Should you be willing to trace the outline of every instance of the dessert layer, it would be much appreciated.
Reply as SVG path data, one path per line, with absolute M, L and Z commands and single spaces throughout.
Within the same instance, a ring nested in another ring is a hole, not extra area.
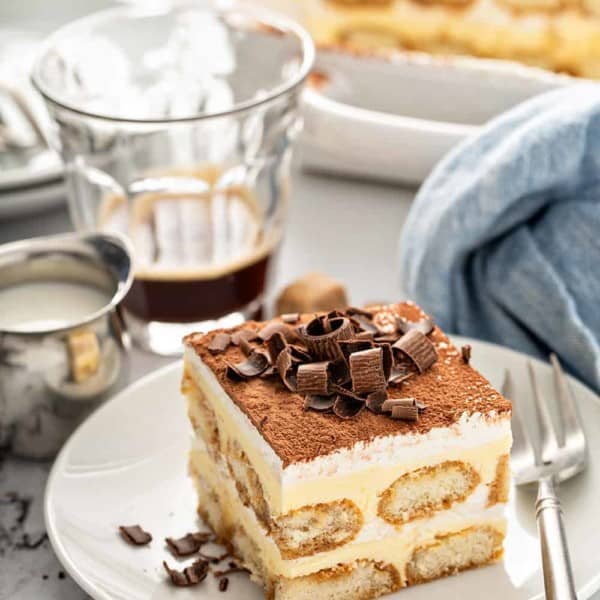
M 267 443 L 284 468 L 297 463 L 306 463 L 345 449 L 358 449 L 378 438 L 399 437 L 408 436 L 407 446 L 413 445 L 418 436 L 437 430 L 463 426 L 472 419 L 492 422 L 510 417 L 511 405 L 478 373 L 461 358 L 461 354 L 439 329 L 435 328 L 429 337 L 434 346 L 439 358 L 428 370 L 407 381 L 400 387 L 389 386 L 387 391 L 389 398 L 403 398 L 409 396 L 428 406 L 417 421 L 410 422 L 385 418 L 366 410 L 353 419 L 341 420 L 336 415 L 304 410 L 305 399 L 303 395 L 290 391 L 280 382 L 257 377 L 235 382 L 227 377 L 227 365 L 244 361 L 245 357 L 240 347 L 232 345 L 220 353 L 214 354 L 208 349 L 215 337 L 224 331 L 217 331 L 206 335 L 194 334 L 186 338 L 188 363 L 194 353 L 201 359 L 201 364 L 196 361 L 192 375 L 201 387 L 203 380 L 216 396 L 222 390 L 246 416 L 254 428 Z M 411 322 L 425 319 L 426 315 L 414 304 L 403 303 L 395 305 L 372 307 L 373 321 L 381 332 L 394 330 L 398 318 Z M 242 329 L 258 331 L 266 324 L 251 322 L 227 332 L 232 333 Z M 307 315 L 300 318 L 298 323 L 307 323 L 313 316 Z M 206 375 L 211 371 L 216 382 Z
M 351 564 L 358 560 L 365 560 L 393 565 L 404 582 L 410 577 L 407 568 L 417 550 L 430 545 L 444 536 L 471 528 L 487 527 L 496 532 L 500 545 L 505 531 L 505 521 L 502 515 L 502 505 L 485 508 L 486 499 L 485 495 L 462 510 L 446 509 L 428 518 L 404 525 L 400 530 L 386 523 L 377 517 L 366 521 L 360 535 L 348 543 L 334 549 L 303 557 L 287 559 L 283 557 L 276 541 L 250 508 L 244 505 L 224 466 L 215 464 L 209 455 L 200 445 L 192 452 L 191 471 L 198 487 L 201 498 L 200 506 L 202 514 L 227 542 L 237 531 L 242 531 L 252 551 L 253 558 L 243 556 L 254 570 L 258 569 L 256 562 L 260 563 L 259 578 L 296 578 L 332 568 L 339 564 Z M 211 509 L 220 513 L 219 518 L 211 517 L 206 498 L 211 496 L 216 506 Z
M 258 489 L 257 495 L 264 499 L 270 516 L 281 515 L 304 506 L 350 499 L 367 518 L 379 512 L 379 497 L 406 475 L 415 471 L 454 461 L 463 465 L 473 479 L 487 487 L 492 485 L 496 479 L 499 460 L 508 454 L 511 444 L 510 423 L 507 418 L 485 418 L 480 415 L 466 417 L 451 427 L 432 430 L 427 433 L 377 438 L 370 443 L 359 443 L 349 448 L 303 463 L 295 463 L 286 467 L 250 422 L 248 418 L 220 387 L 219 382 L 194 353 L 186 353 L 186 375 L 183 385 L 183 392 L 187 399 L 190 416 L 198 434 L 202 437 L 214 457 L 233 453 L 236 447 L 243 453 L 246 473 L 241 473 L 238 467 L 233 474 L 237 479 L 255 476 Z M 257 512 L 264 512 L 265 508 L 259 506 Z M 240 463 L 237 455 L 234 465 Z M 245 487 L 254 485 L 246 481 Z
M 362 49 L 396 49 L 419 50 L 435 54 L 459 54 L 516 60 L 527 64 L 586 77 L 600 78 L 600 13 L 598 5 L 591 0 L 393 0 L 382 2 L 345 2 L 337 0 L 311 0 L 306 8 L 308 25 L 318 43 Z

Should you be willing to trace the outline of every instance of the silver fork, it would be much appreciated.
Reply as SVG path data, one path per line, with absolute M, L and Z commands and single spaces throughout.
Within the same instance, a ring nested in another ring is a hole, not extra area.
M 524 418 L 522 406 L 517 399 L 513 405 L 513 447 L 511 453 L 511 466 L 516 485 L 538 483 L 538 494 L 536 504 L 536 516 L 540 541 L 546 600 L 577 600 L 563 521 L 561 505 L 557 495 L 558 484 L 585 469 L 587 453 L 586 441 L 574 397 L 556 355 L 552 354 L 550 358 L 554 375 L 554 385 L 561 432 L 557 435 L 550 414 L 548 402 L 541 396 L 532 362 L 527 362 L 539 433 L 539 444 L 534 446 Z M 507 370 L 503 388 L 504 396 L 515 401 L 515 392 L 513 379 Z

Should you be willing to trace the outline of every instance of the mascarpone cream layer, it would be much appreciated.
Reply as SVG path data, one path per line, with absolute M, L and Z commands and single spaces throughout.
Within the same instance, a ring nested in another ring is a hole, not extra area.
M 506 527 L 502 504 L 486 508 L 487 486 L 480 485 L 468 501 L 440 512 L 429 518 L 415 521 L 397 529 L 377 517 L 366 520 L 364 525 L 356 539 L 336 549 L 306 557 L 288 560 L 283 559 L 277 546 L 257 519 L 253 511 L 242 504 L 231 479 L 224 466 L 215 464 L 204 449 L 200 441 L 195 444 L 191 457 L 191 471 L 201 475 L 219 495 L 219 503 L 227 521 L 240 524 L 258 548 L 260 559 L 271 576 L 298 577 L 333 567 L 341 563 L 351 563 L 358 559 L 369 559 L 393 564 L 404 579 L 407 563 L 416 548 L 434 539 L 436 535 L 445 534 L 480 525 L 488 525 L 504 534 Z
M 413 434 L 379 437 L 367 443 L 362 442 L 310 461 L 295 463 L 284 467 L 281 460 L 244 413 L 228 396 L 213 373 L 201 360 L 192 349 L 187 349 L 185 357 L 188 372 L 214 411 L 218 421 L 220 435 L 238 442 L 248 457 L 261 482 L 272 515 L 276 516 L 302 506 L 346 498 L 353 500 L 367 518 L 376 514 L 377 495 L 403 474 L 421 467 L 435 465 L 447 460 L 460 460 L 471 464 L 479 474 L 483 486 L 493 481 L 499 457 L 509 452 L 512 441 L 510 430 L 510 419 L 491 414 L 465 415 L 451 427 L 434 429 L 425 434 Z

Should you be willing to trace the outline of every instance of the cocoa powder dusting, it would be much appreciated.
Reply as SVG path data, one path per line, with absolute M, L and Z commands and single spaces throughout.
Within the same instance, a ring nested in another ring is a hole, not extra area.
M 260 330 L 266 323 L 250 322 L 230 330 L 217 330 L 206 335 L 192 334 L 185 341 L 215 374 L 224 389 L 240 409 L 244 412 L 281 459 L 284 465 L 311 460 L 325 454 L 382 436 L 429 432 L 432 428 L 452 426 L 464 414 L 481 413 L 485 415 L 495 411 L 496 415 L 505 416 L 511 412 L 511 404 L 492 388 L 486 379 L 463 361 L 460 351 L 454 347 L 437 326 L 430 336 L 440 358 L 429 370 L 410 379 L 397 389 L 393 386 L 388 389 L 389 398 L 413 397 L 419 403 L 427 404 L 427 408 L 416 422 L 394 420 L 364 410 L 354 419 L 342 420 L 335 415 L 304 410 L 305 396 L 287 390 L 278 377 L 233 382 L 226 377 L 227 363 L 242 362 L 245 358 L 239 347 L 231 346 L 224 352 L 214 355 L 208 349 L 214 337 L 220 333 L 232 334 L 242 328 Z M 416 321 L 426 318 L 426 314 L 412 302 L 386 306 L 368 307 L 374 314 L 374 322 L 383 327 L 400 317 L 408 321 Z M 302 315 L 298 324 L 310 321 L 315 315 Z

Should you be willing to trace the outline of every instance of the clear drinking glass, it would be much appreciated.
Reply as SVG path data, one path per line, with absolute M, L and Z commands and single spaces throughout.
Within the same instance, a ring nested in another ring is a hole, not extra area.
M 135 281 L 124 303 L 134 340 L 143 347 L 161 354 L 180 353 L 182 333 L 229 325 L 259 316 L 277 248 L 281 240 L 289 187 L 290 146 L 299 128 L 298 106 L 300 90 L 314 60 L 314 47 L 307 32 L 290 20 L 243 5 L 221 2 L 198 1 L 191 3 L 178 2 L 159 10 L 127 6 L 98 13 L 65 26 L 50 37 L 36 61 L 32 80 L 45 99 L 55 126 L 50 138 L 65 162 L 71 216 L 76 229 L 126 233 L 134 245 Z

